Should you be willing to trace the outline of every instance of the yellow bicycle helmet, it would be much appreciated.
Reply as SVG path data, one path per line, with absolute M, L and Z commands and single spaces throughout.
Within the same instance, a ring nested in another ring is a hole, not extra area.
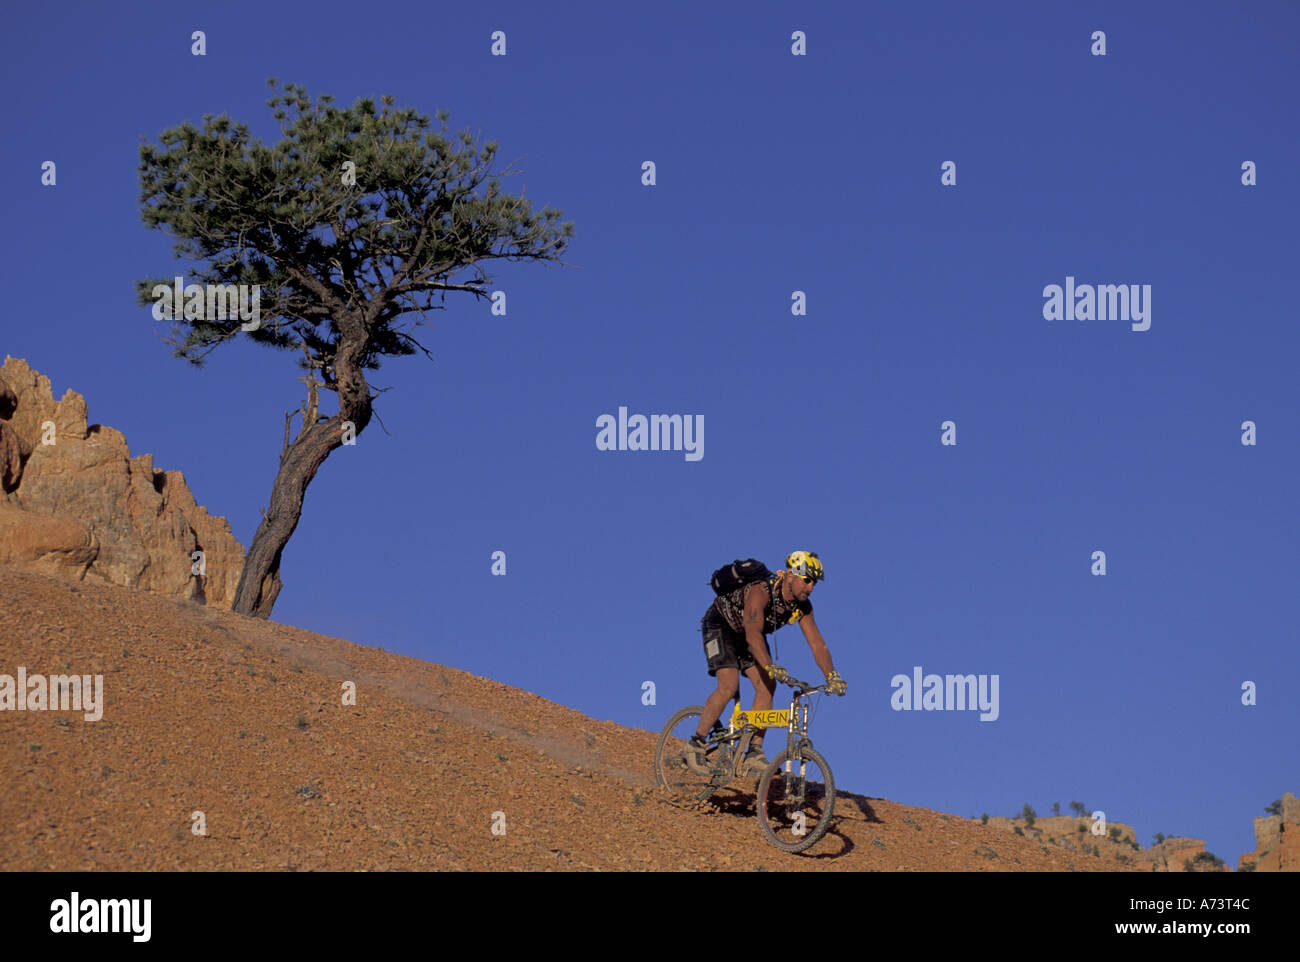
M 797 576 L 811 578 L 815 583 L 825 579 L 823 566 L 816 553 L 803 550 L 797 550 L 788 555 L 786 561 L 787 569 Z

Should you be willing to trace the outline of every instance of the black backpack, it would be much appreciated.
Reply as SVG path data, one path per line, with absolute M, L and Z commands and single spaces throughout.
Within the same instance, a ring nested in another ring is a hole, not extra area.
M 720 596 L 727 594 L 743 586 L 766 580 L 772 576 L 772 572 L 760 561 L 754 558 L 743 560 L 737 559 L 732 563 L 719 568 L 713 573 L 710 583 L 715 593 Z

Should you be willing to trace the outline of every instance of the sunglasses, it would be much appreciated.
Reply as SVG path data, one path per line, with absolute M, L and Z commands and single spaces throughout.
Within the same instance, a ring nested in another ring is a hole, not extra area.
M 815 579 L 807 576 L 798 576 L 804 583 L 811 586 L 815 583 Z

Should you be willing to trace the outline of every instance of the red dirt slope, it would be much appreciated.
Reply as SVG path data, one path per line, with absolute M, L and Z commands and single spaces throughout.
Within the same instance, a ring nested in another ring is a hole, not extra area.
M 5 790 L 0 797 L 0 870 L 280 870 L 491 869 L 1131 871 L 1116 861 L 1061 851 L 960 817 L 840 791 L 832 831 L 805 855 L 785 855 L 764 842 L 753 814 L 752 781 L 719 813 L 692 812 L 659 799 L 650 770 L 655 734 L 589 718 L 532 694 L 459 671 L 273 623 L 111 585 L 75 584 L 0 566 L 0 674 L 101 674 L 105 693 L 102 719 L 90 722 L 74 711 L 0 711 L 0 753 Z M 342 705 L 341 685 L 356 683 L 356 705 Z M 496 812 L 504 813 L 505 835 L 491 832 Z M 193 833 L 200 812 L 207 836 Z

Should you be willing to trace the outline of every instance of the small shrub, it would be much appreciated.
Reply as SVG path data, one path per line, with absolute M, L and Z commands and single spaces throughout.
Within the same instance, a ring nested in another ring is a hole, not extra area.
M 1221 870 L 1225 864 L 1222 859 L 1207 851 L 1203 851 L 1196 854 L 1193 860 L 1197 867 L 1206 870 Z

